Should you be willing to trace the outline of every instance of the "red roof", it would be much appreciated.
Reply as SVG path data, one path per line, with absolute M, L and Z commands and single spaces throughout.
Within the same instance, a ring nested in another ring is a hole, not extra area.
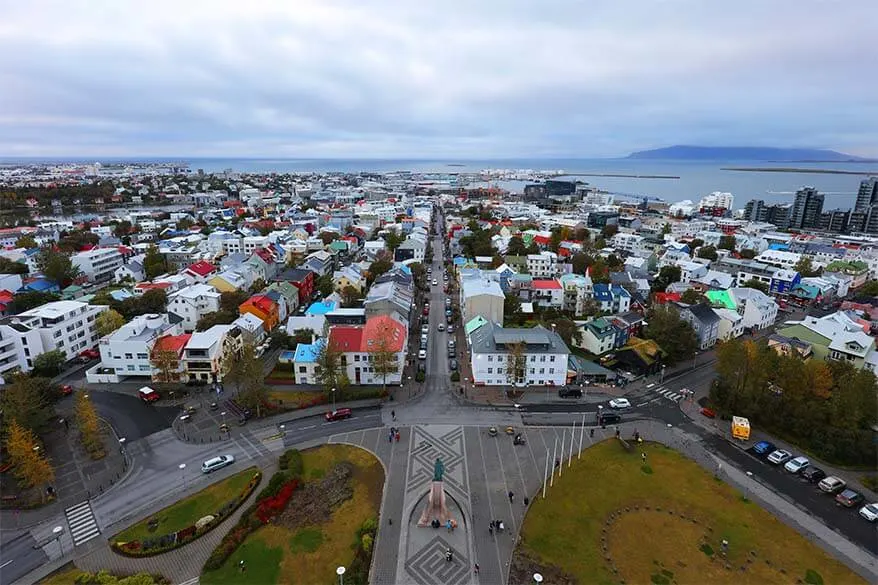
M 655 292 L 654 295 L 654 303 L 659 304 L 666 304 L 670 302 L 681 302 L 681 293 L 675 293 Z
M 561 283 L 557 280 L 536 280 L 536 279 L 532 281 L 532 288 L 539 290 L 561 290 Z
M 6 290 L 0 290 L 0 302 L 7 302 L 7 303 L 12 301 L 14 297 L 14 293 L 10 291 Z
M 329 332 L 329 342 L 333 349 L 344 352 L 359 352 L 360 350 L 363 328 L 356 326 L 332 326 Z
M 265 248 L 260 248 L 254 249 L 254 253 L 258 256 L 268 264 L 271 264 L 274 260 L 274 255 L 270 251 Z
M 202 260 L 191 265 L 186 269 L 202 277 L 206 277 L 211 274 L 217 270 L 215 266 L 208 262 Z
M 394 352 L 398 352 L 402 350 L 404 346 L 406 338 L 406 329 L 403 324 L 386 315 L 381 315 L 369 319 L 364 327 L 362 339 L 363 345 L 360 350 L 366 352 L 376 351 L 379 347 L 379 340 L 387 340 L 386 349 Z
M 545 236 L 539 235 L 535 235 L 533 239 L 534 242 L 539 244 L 546 245 L 550 244 L 550 238 Z
M 254 295 L 245 301 L 241 306 L 251 305 L 266 313 L 270 312 L 273 306 L 276 306 L 275 301 L 264 295 Z
M 145 291 L 155 289 L 166 289 L 171 287 L 172 283 L 168 282 L 159 282 L 155 283 L 149 282 L 143 282 L 137 284 L 134 288 L 138 290 Z
M 160 337 L 155 343 L 152 350 L 154 354 L 160 351 L 172 351 L 179 355 L 188 342 L 191 337 L 191 334 L 183 334 L 175 336 L 169 335 Z

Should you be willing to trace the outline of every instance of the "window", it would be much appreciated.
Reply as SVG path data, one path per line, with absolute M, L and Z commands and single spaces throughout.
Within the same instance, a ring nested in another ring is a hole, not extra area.
M 137 355 L 137 359 L 141 359 L 141 360 L 149 358 L 147 357 L 149 356 L 145 353 L 138 353 Z
M 135 370 L 135 366 L 133 365 L 128 365 L 127 368 L 128 371 L 133 371 Z
M 29 349 L 25 348 L 24 351 L 25 356 L 30 356 L 30 354 Z
M 552 355 L 551 357 L 550 355 L 550 362 L 555 362 L 556 356 Z
M 360 360 L 360 355 L 355 355 L 354 357 L 354 361 L 357 362 L 361 361 Z
M 547 356 L 543 355 L 541 356 L 540 357 L 540 362 L 544 362 L 546 361 L 546 357 Z
M 534 374 L 535 372 L 534 368 L 531 368 L 529 371 L 530 374 Z
M 307 367 L 305 366 L 300 366 L 299 369 L 299 373 L 306 373 L 307 369 Z
M 144 365 L 140 365 L 142 366 L 139 366 L 140 371 L 148 371 L 150 370 L 150 366 Z
M 493 368 L 488 368 L 487 371 L 488 374 L 492 374 L 493 372 Z
M 535 362 L 536 360 L 536 356 L 531 355 L 529 361 L 531 362 Z
M 550 374 L 554 374 L 555 372 L 554 368 L 549 368 L 548 373 Z
M 498 355 L 500 356 L 497 356 L 497 361 L 502 363 L 504 360 L 502 355 Z
M 503 368 L 497 368 L 497 374 L 502 374 L 503 372 Z
M 131 353 L 124 353 L 125 359 L 133 359 L 133 354 Z
M 545 372 L 545 368 L 540 368 L 539 370 L 539 374 L 544 374 Z

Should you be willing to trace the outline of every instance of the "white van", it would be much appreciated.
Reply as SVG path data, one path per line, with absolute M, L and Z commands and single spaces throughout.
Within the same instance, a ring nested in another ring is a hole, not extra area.
M 203 462 L 201 469 L 203 473 L 207 474 L 231 464 L 234 463 L 234 458 L 230 453 L 209 459 Z

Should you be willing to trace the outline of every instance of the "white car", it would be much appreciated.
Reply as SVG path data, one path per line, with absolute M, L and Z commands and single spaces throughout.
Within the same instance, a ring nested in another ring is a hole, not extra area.
M 419 350 L 418 355 L 418 359 L 423 360 L 425 360 L 427 357 L 427 351 L 425 350 Z
M 859 513 L 862 517 L 871 522 L 876 522 L 878 519 L 878 503 L 872 503 L 864 506 L 860 508 Z
M 433 279 L 432 282 L 432 286 L 436 286 L 438 285 L 438 281 L 435 279 Z
M 209 459 L 203 462 L 201 469 L 203 474 L 207 474 L 232 464 L 235 460 L 232 454 L 227 454 Z
M 794 474 L 798 474 L 811 464 L 806 457 L 799 456 L 790 460 L 785 463 L 784 468 L 787 471 Z
M 775 451 L 768 455 L 767 460 L 771 463 L 778 465 L 782 464 L 789 460 L 792 456 L 792 454 L 785 450 L 780 449 Z
M 609 400 L 609 407 L 616 409 L 620 409 L 629 408 L 631 405 L 629 400 L 624 398 L 617 398 Z
M 429 332 L 429 324 L 427 324 L 425 323 L 421 328 L 421 333 L 424 334 L 428 334 Z

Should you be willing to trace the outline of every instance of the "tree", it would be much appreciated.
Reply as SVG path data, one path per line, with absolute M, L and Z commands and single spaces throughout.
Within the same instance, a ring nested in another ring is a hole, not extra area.
M 155 245 L 150 245 L 144 257 L 143 264 L 147 280 L 151 280 L 166 272 L 167 268 L 165 259 L 158 249 Z
M 527 254 L 527 249 L 521 237 L 519 236 L 513 236 L 510 240 L 507 246 L 507 254 L 519 256 Z
M 36 356 L 33 361 L 33 370 L 35 375 L 41 376 L 52 377 L 58 375 L 61 371 L 66 361 L 66 354 L 61 350 L 53 350 Z
M 29 235 L 23 235 L 16 240 L 15 245 L 14 243 L 15 248 L 21 248 L 30 249 L 38 247 L 37 243 L 33 236 Z
M 601 233 L 601 238 L 608 239 L 614 236 L 619 230 L 618 225 L 614 224 L 607 224 L 602 228 Z
M 252 344 L 246 342 L 243 346 L 241 351 L 228 356 L 224 363 L 224 367 L 223 382 L 235 388 L 236 394 L 240 394 L 243 390 L 245 391 L 256 385 L 262 386 L 262 364 L 255 354 L 255 350 Z
M 249 288 L 248 291 L 251 295 L 259 294 L 265 289 L 266 289 L 268 285 L 266 281 L 261 278 L 257 278 Z
M 121 239 L 127 237 L 132 231 L 132 223 L 128 220 L 122 220 L 114 226 L 113 231 L 114 236 Z
M 796 264 L 793 269 L 803 277 L 813 277 L 818 276 L 821 272 L 820 268 L 814 268 L 811 258 L 807 256 L 803 256 Z
M 5 257 L 0 257 L 0 274 L 27 274 L 29 270 L 28 266 L 24 263 L 11 260 Z
M 757 254 L 755 250 L 746 248 L 741 250 L 740 250 L 739 254 L 742 259 L 754 259 Z
M 370 354 L 371 366 L 374 372 L 382 376 L 383 387 L 383 391 L 386 392 L 387 388 L 386 380 L 388 375 L 397 373 L 399 370 L 399 363 L 397 353 L 390 348 L 387 336 L 383 336 L 378 339 L 374 349 Z
M 315 362 L 316 364 L 315 372 L 316 378 L 328 395 L 333 388 L 339 388 L 341 379 L 344 374 L 344 369 L 341 363 L 342 359 L 342 353 L 336 348 L 332 347 L 330 343 L 326 340 L 321 346 L 317 354 Z
M 63 253 L 55 251 L 53 248 L 47 246 L 41 249 L 37 257 L 37 265 L 44 276 L 48 279 L 56 283 L 59 287 L 64 288 L 80 276 L 81 272 L 79 268 L 74 266 L 69 256 Z
M 408 266 L 412 273 L 413 279 L 416 285 L 422 287 L 426 286 L 426 277 L 427 275 L 426 268 L 423 264 L 419 262 L 415 262 L 408 265 Z
M 221 311 L 225 311 L 237 313 L 240 305 L 250 298 L 250 294 L 246 291 L 238 290 L 221 293 L 219 306 Z
M 751 278 L 740 285 L 743 287 L 756 289 L 761 291 L 766 294 L 769 294 L 769 284 L 760 281 L 755 279 L 756 278 Z
M 581 341 L 582 332 L 571 319 L 565 318 L 557 318 L 552 321 L 555 331 L 568 346 L 574 345 L 577 346 Z
M 62 252 L 68 254 L 77 252 L 88 246 L 97 245 L 100 240 L 99 236 L 89 231 L 81 230 L 67 232 L 63 232 L 58 242 L 58 249 Z
M 724 235 L 720 237 L 719 242 L 717 247 L 720 249 L 725 249 L 730 251 L 734 251 L 736 246 L 736 240 L 734 236 L 730 235 Z
M 697 304 L 703 301 L 705 297 L 700 292 L 695 289 L 688 289 L 682 293 L 681 298 L 681 302 L 688 304 Z
M 387 247 L 390 251 L 394 251 L 405 241 L 405 237 L 394 230 L 389 230 L 385 238 L 385 242 Z
M 524 342 L 510 344 L 506 364 L 506 378 L 508 384 L 514 386 L 522 384 L 526 381 L 527 366 Z
M 315 287 L 323 297 L 327 297 L 334 292 L 334 282 L 332 273 L 328 273 L 318 278 L 316 282 Z
M 697 253 L 697 257 L 702 258 L 708 259 L 712 261 L 716 261 L 718 259 L 718 255 L 715 246 L 704 246 L 699 249 Z
M 393 266 L 393 261 L 392 256 L 388 253 L 382 253 L 377 256 L 376 261 L 373 261 L 368 270 L 368 280 L 370 285 L 379 277 L 390 270 Z
M 221 310 L 208 313 L 199 318 L 196 324 L 196 332 L 206 331 L 215 325 L 223 325 L 230 324 L 235 321 L 238 317 L 237 311 Z
M 680 318 L 679 312 L 672 306 L 657 306 L 650 311 L 647 318 L 648 324 L 644 333 L 646 338 L 654 340 L 666 353 L 666 364 L 671 365 L 694 356 L 698 346 L 696 335 L 691 326 Z
M 662 235 L 666 235 L 671 233 L 672 232 L 672 228 L 670 224 L 671 223 L 665 223 L 663 226 L 662 231 Z
M 5 443 L 6 449 L 14 474 L 24 487 L 30 488 L 51 483 L 55 477 L 54 472 L 46 456 L 45 451 L 39 443 L 34 433 L 13 419 L 8 426 Z
M 15 294 L 12 302 L 8 307 L 10 314 L 17 314 L 48 303 L 60 300 L 60 295 L 52 293 L 36 291 Z
M 105 452 L 101 435 L 100 424 L 96 410 L 87 396 L 84 392 L 80 392 L 75 395 L 74 411 L 76 424 L 79 431 L 81 440 L 84 447 L 92 459 L 99 459 L 105 456 Z
M 360 294 L 352 285 L 346 285 L 340 292 L 342 299 L 343 306 L 347 308 L 355 307 L 359 304 Z
M 194 224 L 194 223 L 189 217 L 184 217 L 177 221 L 176 225 L 176 229 L 180 231 L 189 231 Z
M 655 292 L 664 292 L 670 284 L 680 281 L 682 273 L 679 266 L 665 266 L 660 269 L 659 274 L 654 280 L 652 284 L 652 290 Z
M 609 268 L 606 261 L 600 257 L 595 257 L 590 266 L 590 276 L 594 284 L 595 283 L 609 283 L 610 280 L 609 275 Z
M 13 420 L 25 428 L 35 432 L 41 431 L 53 415 L 52 410 L 49 406 L 49 398 L 47 390 L 51 385 L 48 380 L 21 374 L 17 374 L 7 379 L 7 383 L 0 393 L 0 408 L 2 412 L 4 422 Z
M 95 329 L 100 337 L 104 337 L 112 333 L 122 327 L 126 322 L 124 317 L 118 312 L 113 309 L 109 309 L 99 314 L 95 320 Z
M 589 258 L 586 254 L 581 252 L 577 252 L 571 256 L 572 272 L 576 274 L 585 274 L 587 268 L 589 264 Z
M 863 284 L 856 292 L 861 295 L 870 296 L 878 296 L 878 280 L 870 280 Z
M 153 352 L 151 358 L 151 364 L 157 371 L 154 378 L 159 382 L 166 383 L 178 382 L 180 379 L 180 360 L 176 351 L 168 349 L 162 349 Z
M 504 318 L 508 320 L 512 321 L 518 318 L 521 312 L 521 300 L 516 294 L 506 293 L 504 299 Z
M 704 241 L 699 238 L 695 238 L 689 242 L 688 247 L 690 251 L 690 256 L 694 255 L 699 248 L 704 245 Z

